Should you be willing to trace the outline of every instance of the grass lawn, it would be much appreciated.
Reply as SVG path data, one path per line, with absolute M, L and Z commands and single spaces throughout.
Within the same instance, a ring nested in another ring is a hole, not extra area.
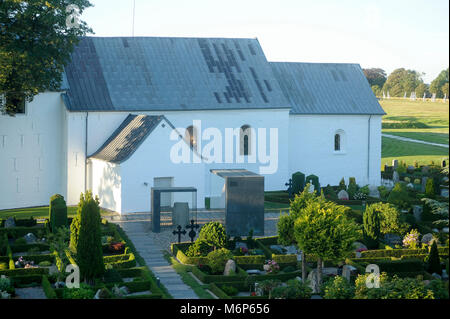
M 382 129 L 383 133 L 435 143 L 444 144 L 449 144 L 449 103 L 443 103 L 441 99 L 436 102 L 418 100 L 414 101 L 407 99 L 398 99 L 392 98 L 388 100 L 381 100 L 380 103 L 387 114 L 383 118 L 383 122 L 398 121 L 410 121 L 419 122 L 427 124 L 431 128 L 422 128 Z M 404 160 L 408 165 L 413 164 L 416 160 L 419 164 L 428 164 L 432 161 L 438 163 L 444 158 L 448 158 L 449 154 L 448 148 L 444 148 L 417 143 L 407 142 L 386 138 L 382 138 L 382 160 L 381 165 L 383 169 L 385 164 L 391 165 L 393 159 Z
M 15 217 L 18 219 L 23 219 L 32 217 L 37 218 L 49 218 L 49 206 L 45 207 L 40 207 L 28 208 L 18 209 L 0 210 L 0 219 L 6 219 L 10 217 Z M 68 206 L 68 217 L 72 217 L 76 215 L 77 207 L 75 206 Z M 102 216 L 110 215 L 112 213 L 102 210 L 101 211 Z
M 383 129 L 383 133 L 408 138 L 429 142 L 433 143 L 444 144 L 449 144 L 449 136 L 448 129 Z
M 449 157 L 449 149 L 441 147 L 417 143 L 400 141 L 388 138 L 382 137 L 382 158 L 381 163 L 383 168 L 385 164 L 391 165 L 393 159 L 397 159 L 400 161 L 405 161 L 409 165 L 413 165 L 415 160 L 420 164 L 429 164 L 433 160 L 437 165 L 441 160 Z
M 383 121 L 416 121 L 421 122 L 433 127 L 440 127 L 447 128 L 448 133 L 449 121 L 449 103 L 444 103 L 441 101 L 434 102 L 428 101 L 423 102 L 420 98 L 420 100 L 412 101 L 408 99 L 391 99 L 387 100 L 380 100 L 381 105 L 387 114 L 383 117 Z
M 284 209 L 289 208 L 290 205 L 288 204 L 274 202 L 270 202 L 266 201 L 264 203 L 264 208 L 265 210 L 276 209 Z

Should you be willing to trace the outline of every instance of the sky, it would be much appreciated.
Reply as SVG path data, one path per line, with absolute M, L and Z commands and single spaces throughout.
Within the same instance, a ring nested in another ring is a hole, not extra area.
M 134 36 L 145 36 L 253 38 L 258 39 L 269 61 L 314 62 L 358 63 L 364 68 L 378 67 L 384 69 L 388 74 L 394 70 L 401 67 L 422 72 L 425 83 L 429 83 L 444 69 L 448 68 L 449 60 L 449 0 L 264 0 L 135 0 Z M 90 0 L 94 6 L 85 10 L 81 17 L 94 31 L 96 36 L 133 36 L 133 0 Z

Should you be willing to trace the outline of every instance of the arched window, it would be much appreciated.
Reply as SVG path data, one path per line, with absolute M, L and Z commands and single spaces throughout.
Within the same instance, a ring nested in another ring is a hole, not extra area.
M 240 129 L 240 155 L 246 156 L 251 155 L 251 129 L 249 125 L 243 125 Z
M 341 149 L 341 138 L 340 134 L 335 134 L 334 141 L 334 150 L 336 151 L 340 151 Z
M 196 137 L 197 139 L 196 129 L 192 125 L 187 128 L 186 129 L 185 134 L 185 138 L 186 142 L 188 142 L 191 147 L 195 149 L 197 148 L 197 142 Z

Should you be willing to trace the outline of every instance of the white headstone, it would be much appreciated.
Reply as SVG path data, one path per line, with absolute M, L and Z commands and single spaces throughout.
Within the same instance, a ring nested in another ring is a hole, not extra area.
M 348 191 L 342 190 L 340 191 L 339 191 L 338 195 L 338 199 L 341 200 L 349 200 L 349 196 L 347 192 Z
M 222 273 L 226 276 L 230 276 L 228 275 L 233 274 L 236 272 L 236 265 L 235 261 L 230 259 L 231 260 L 228 260 L 225 266 L 224 273 Z
M 432 96 L 431 101 L 434 102 L 436 101 L 436 93 L 433 93 Z

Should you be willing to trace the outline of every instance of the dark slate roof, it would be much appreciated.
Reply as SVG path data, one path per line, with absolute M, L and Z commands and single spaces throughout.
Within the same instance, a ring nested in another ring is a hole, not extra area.
M 275 62 L 271 64 L 275 76 L 278 80 L 282 90 L 292 107 L 291 114 L 366 114 L 381 115 L 385 114 L 373 93 L 362 71 L 361 67 L 357 64 L 311 63 L 301 63 Z
M 72 54 L 71 62 L 65 69 L 64 87 L 68 88 L 63 98 L 69 111 L 157 111 L 180 110 L 233 109 L 286 108 L 290 107 L 280 89 L 258 41 L 254 39 L 138 37 L 85 37 L 79 43 Z
M 173 126 L 162 116 L 133 115 L 131 114 L 127 116 L 127 117 L 116 130 L 98 150 L 88 158 L 93 158 L 115 163 L 121 163 L 127 160 L 138 148 L 141 144 L 164 118 L 169 125 Z

